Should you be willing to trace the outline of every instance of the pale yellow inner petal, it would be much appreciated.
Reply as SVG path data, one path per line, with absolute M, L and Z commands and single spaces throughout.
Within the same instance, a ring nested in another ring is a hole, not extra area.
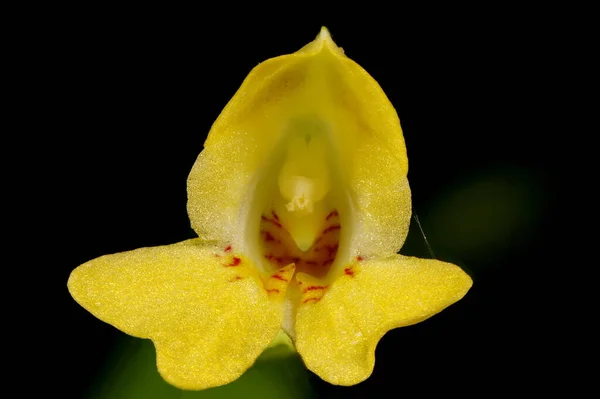
M 308 132 L 304 135 L 291 138 L 278 178 L 279 193 L 274 193 L 274 208 L 281 218 L 300 250 L 305 251 L 313 244 L 322 226 L 323 218 L 331 208 L 331 197 L 327 196 L 331 189 L 329 166 L 326 158 L 329 151 L 328 146 L 322 134 L 312 134 Z
M 265 166 L 258 175 L 255 195 L 250 206 L 246 232 L 249 251 L 265 273 L 292 263 L 296 263 L 296 270 L 323 277 L 332 269 L 338 268 L 349 259 L 349 235 L 352 231 L 352 214 L 347 191 L 344 187 L 342 174 L 339 167 L 337 151 L 331 142 L 331 134 L 326 124 L 315 118 L 291 120 L 271 159 L 265 161 Z

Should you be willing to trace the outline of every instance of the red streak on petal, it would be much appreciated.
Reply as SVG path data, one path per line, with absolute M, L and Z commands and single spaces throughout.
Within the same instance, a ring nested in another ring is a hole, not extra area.
M 316 290 L 322 290 L 327 288 L 329 286 L 310 286 L 303 290 L 303 293 L 305 293 L 309 291 Z
M 238 275 L 236 275 L 236 276 L 229 280 L 229 282 L 232 282 L 237 281 L 242 279 L 244 278 Z
M 314 298 L 308 298 L 303 301 L 303 303 L 308 303 L 306 302 L 313 301 L 317 302 L 322 298 L 317 298 L 313 297 Z
M 270 219 L 263 215 L 261 215 L 261 220 L 269 222 L 280 228 L 282 228 L 282 225 L 276 220 Z
M 339 244 L 335 244 L 335 245 L 326 246 L 323 248 L 326 248 L 328 250 L 329 256 L 333 255 L 338 249 L 339 248 Z
M 333 225 L 324 230 L 322 234 L 325 234 L 335 230 L 339 230 L 341 227 L 338 223 L 337 225 Z
M 286 282 L 289 281 L 285 278 L 277 274 L 274 275 L 270 277 L 276 279 Z
M 227 252 L 231 251 L 232 247 L 233 246 L 229 245 L 223 250 L 226 252 Z
M 327 215 L 326 220 L 329 220 L 331 218 L 339 215 L 337 210 L 334 210 L 332 211 Z
M 363 257 L 359 255 L 359 256 L 356 257 L 356 260 L 360 262 L 361 261 L 364 259 Z
M 271 292 L 275 293 L 279 293 L 281 291 L 278 289 L 267 289 L 267 291 L 266 289 L 267 293 L 271 293 Z
M 353 268 L 345 268 L 345 274 L 351 277 L 355 274 L 353 270 L 351 269 Z

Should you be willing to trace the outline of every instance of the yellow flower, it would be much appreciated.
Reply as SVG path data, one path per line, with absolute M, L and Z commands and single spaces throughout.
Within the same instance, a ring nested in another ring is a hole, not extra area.
M 324 27 L 316 40 L 295 53 L 270 59 L 254 68 L 214 124 L 188 179 L 188 214 L 198 238 L 171 245 L 141 249 L 100 257 L 74 269 L 67 284 L 74 299 L 98 318 L 131 335 L 154 341 L 159 372 L 169 383 L 185 389 L 202 389 L 229 383 L 242 375 L 282 329 L 291 339 L 308 368 L 331 384 L 350 385 L 364 381 L 373 371 L 375 346 L 388 330 L 420 322 L 462 298 L 473 282 L 458 266 L 439 261 L 397 255 L 407 235 L 411 212 L 405 145 L 397 114 L 376 81 L 337 47 Z

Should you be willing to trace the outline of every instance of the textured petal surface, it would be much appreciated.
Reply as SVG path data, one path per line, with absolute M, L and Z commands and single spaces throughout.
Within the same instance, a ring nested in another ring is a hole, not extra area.
M 261 175 L 276 164 L 280 147 L 287 139 L 305 131 L 325 137 L 330 146 L 329 161 L 334 166 L 334 180 L 340 182 L 347 205 L 335 206 L 342 214 L 342 224 L 351 228 L 349 256 L 389 256 L 399 251 L 407 234 L 411 212 L 410 191 L 406 177 L 408 167 L 403 136 L 398 117 L 393 107 L 375 80 L 333 43 L 327 31 L 323 30 L 316 40 L 295 53 L 267 60 L 254 68 L 213 125 L 202 152 L 195 163 L 188 180 L 188 212 L 194 229 L 203 239 L 232 242 L 235 247 L 243 248 L 245 228 L 256 187 L 264 187 L 260 182 Z
M 421 259 L 397 255 L 389 258 L 354 264 L 346 268 L 345 274 L 332 284 L 318 301 L 308 301 L 298 308 L 296 323 L 296 347 L 309 369 L 330 383 L 341 385 L 353 385 L 368 378 L 374 367 L 374 353 L 378 341 L 388 330 L 417 323 L 437 313 L 462 298 L 472 285 L 472 279 L 457 266 L 436 260 Z
M 234 380 L 253 364 L 256 359 L 275 337 L 281 325 L 282 312 L 281 305 L 269 300 L 268 295 L 249 260 L 245 257 L 220 252 L 218 248 L 203 245 L 200 240 L 195 239 L 172 245 L 139 249 L 98 258 L 80 266 L 72 272 L 68 285 L 70 292 L 77 302 L 97 317 L 131 335 L 152 340 L 156 346 L 158 367 L 163 378 L 172 384 L 185 389 L 201 389 L 225 384 Z

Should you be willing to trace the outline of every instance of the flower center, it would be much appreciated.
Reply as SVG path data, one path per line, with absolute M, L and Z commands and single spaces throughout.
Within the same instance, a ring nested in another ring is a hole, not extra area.
M 275 211 L 271 211 L 270 215 L 262 215 L 260 224 L 261 246 L 265 259 L 277 269 L 284 267 L 291 263 L 295 263 L 296 272 L 304 272 L 319 278 L 326 275 L 334 261 L 339 247 L 339 241 L 341 226 L 338 211 L 333 209 L 322 221 L 322 227 L 317 237 L 310 247 L 304 251 L 299 248 Z
M 281 218 L 283 223 L 300 250 L 307 251 L 313 244 L 320 233 L 324 218 L 331 210 L 329 194 L 331 186 L 327 161 L 328 150 L 326 141 L 322 134 L 316 133 L 306 128 L 303 134 L 295 136 L 289 139 L 283 160 L 277 175 L 277 188 L 274 197 L 274 209 Z
M 305 272 L 320 278 L 325 275 L 334 261 L 337 252 L 341 227 L 337 210 L 332 209 L 331 200 L 328 195 L 331 189 L 328 161 L 328 144 L 319 130 L 315 131 L 315 125 L 304 126 L 303 133 L 290 138 L 277 177 L 277 189 L 274 196 L 273 207 L 261 216 L 260 230 L 262 253 L 271 264 L 279 268 L 295 263 L 297 272 Z
M 278 155 L 268 163 L 264 173 L 257 183 L 252 216 L 249 226 L 249 233 L 254 235 L 251 240 L 256 258 L 260 258 L 261 268 L 268 275 L 292 263 L 295 263 L 296 273 L 305 273 L 317 278 L 326 277 L 332 267 L 336 267 L 340 253 L 347 253 L 341 242 L 345 242 L 346 231 L 342 232 L 342 225 L 350 228 L 349 219 L 350 210 L 337 167 L 336 152 L 329 139 L 327 127 L 315 119 L 307 118 L 290 123 L 284 135 L 284 139 L 273 153 Z

